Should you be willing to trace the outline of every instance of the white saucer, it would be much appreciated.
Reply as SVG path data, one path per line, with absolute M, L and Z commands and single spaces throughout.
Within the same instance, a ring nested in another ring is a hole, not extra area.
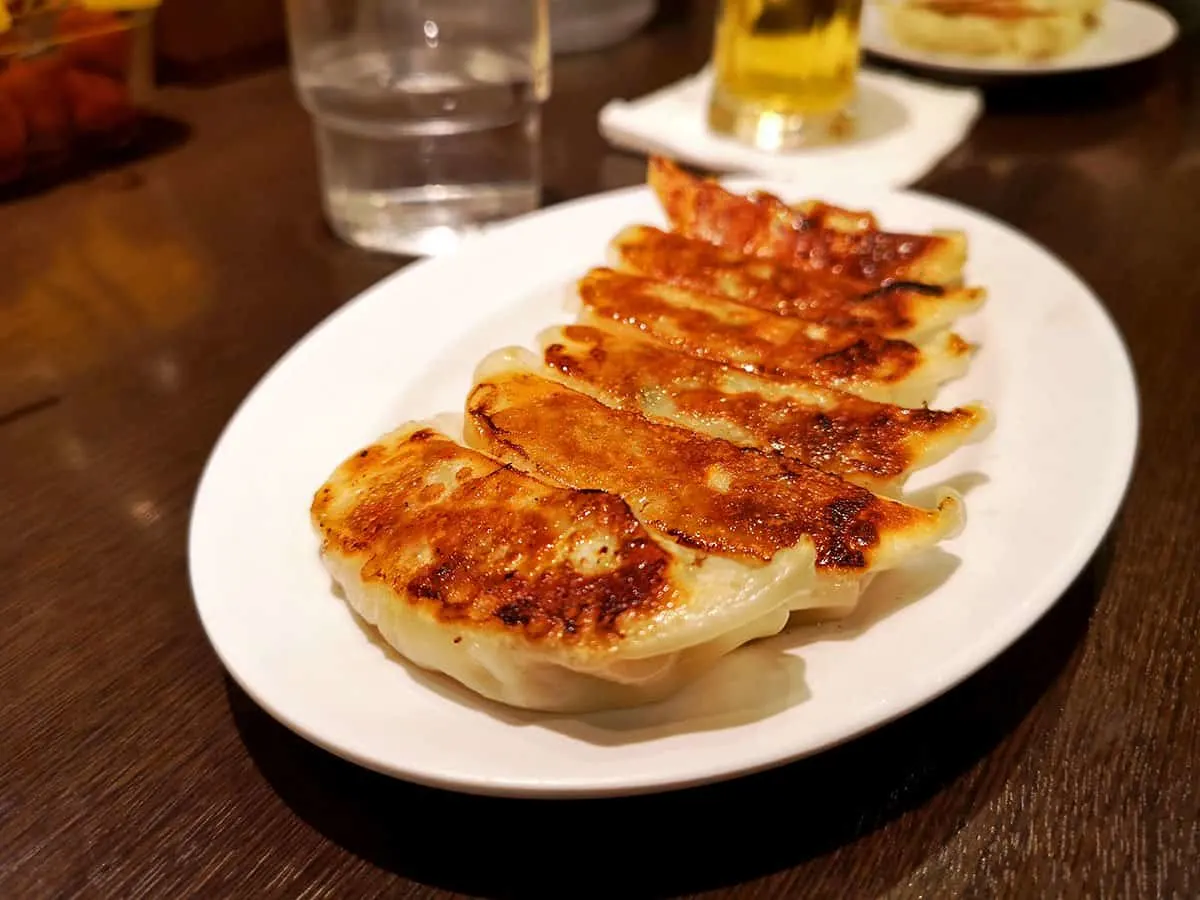
M 882 8 L 870 1 L 864 10 L 861 35 L 862 49 L 874 55 L 919 67 L 985 75 L 1027 75 L 1074 72 L 1114 67 L 1153 56 L 1170 46 L 1180 33 L 1174 18 L 1162 8 L 1139 0 L 1107 0 L 1099 27 L 1076 49 L 1059 57 L 1036 61 L 1028 61 L 934 53 L 907 48 L 895 42 L 886 29 Z

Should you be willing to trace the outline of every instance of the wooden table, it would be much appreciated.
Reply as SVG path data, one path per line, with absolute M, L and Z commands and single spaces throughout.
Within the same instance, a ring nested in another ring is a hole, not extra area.
M 207 453 L 236 405 L 277 356 L 325 315 L 399 264 L 339 244 L 321 223 L 308 125 L 282 70 L 207 89 L 166 89 L 159 106 L 193 132 L 152 158 L 0 206 L 0 472 L 0 561 L 0 897 L 251 897 L 630 896 L 708 891 L 748 897 L 1186 897 L 1200 895 L 1200 675 L 1197 665 L 1200 506 L 1200 51 L 1192 40 L 1155 64 L 1111 74 L 995 91 L 972 137 L 919 186 L 1006 219 L 1053 249 L 1098 290 L 1125 334 L 1139 373 L 1144 409 L 1141 456 L 1129 498 L 1103 549 L 1053 611 L 995 664 L 922 711 L 838 750 L 758 777 L 675 795 L 593 803 L 539 803 L 476 799 L 417 788 L 360 770 L 310 746 L 270 719 L 229 682 L 205 640 L 190 601 L 184 546 L 191 497 Z M 606 98 L 639 94 L 694 69 L 708 52 L 709 22 L 698 16 L 666 19 L 609 54 L 560 60 L 546 124 L 548 200 L 555 201 L 641 180 L 642 161 L 607 150 L 593 123 Z

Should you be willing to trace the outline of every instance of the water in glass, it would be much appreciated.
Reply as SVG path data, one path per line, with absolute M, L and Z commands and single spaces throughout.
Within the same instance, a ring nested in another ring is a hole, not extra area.
M 333 14 L 317 14 L 327 0 L 294 0 L 292 7 L 293 63 L 299 98 L 313 116 L 327 217 L 335 230 L 348 241 L 364 247 L 399 253 L 436 254 L 449 250 L 482 225 L 535 209 L 540 197 L 540 104 L 546 94 L 544 15 L 528 2 L 424 3 L 417 1 L 359 3 L 355 24 L 335 29 Z

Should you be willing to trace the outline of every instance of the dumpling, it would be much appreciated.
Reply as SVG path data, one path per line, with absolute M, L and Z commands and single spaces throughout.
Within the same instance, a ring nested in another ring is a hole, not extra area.
M 637 412 L 615 409 L 548 378 L 536 355 L 510 347 L 485 358 L 476 373 L 476 383 L 467 400 L 465 434 L 468 444 L 521 469 L 572 488 L 602 490 L 621 496 L 644 525 L 702 552 L 758 564 L 769 563 L 781 552 L 810 547 L 815 554 L 820 598 L 805 598 L 808 606 L 832 606 L 853 603 L 868 574 L 887 568 L 957 532 L 963 522 L 961 501 L 947 490 L 936 509 L 927 511 L 882 498 L 837 476 L 787 458 L 742 447 L 683 428 L 651 421 Z
M 689 355 L 722 363 L 774 379 L 808 379 L 870 399 L 914 407 L 932 399 L 939 385 L 964 373 L 972 347 L 954 333 L 941 333 L 920 345 L 882 338 L 875 334 L 784 317 L 642 277 L 599 267 L 580 280 L 577 285 L 582 323 L 624 328 Z
M 667 696 L 740 644 L 781 631 L 797 597 L 806 595 L 815 579 L 811 548 L 795 548 L 774 566 L 747 565 L 678 545 L 642 525 L 622 500 L 608 493 L 557 487 L 470 450 L 428 425 L 412 424 L 385 436 L 345 460 L 315 494 L 310 513 L 321 542 L 321 557 L 353 609 L 408 661 L 449 676 L 486 698 L 519 707 L 550 711 L 577 712 L 638 704 Z
M 826 228 L 846 232 L 863 232 L 880 230 L 880 225 L 874 214 L 866 210 L 855 210 L 837 206 L 817 199 L 809 199 L 792 205 L 790 208 L 801 215 L 804 222 L 813 228 Z
M 960 284 L 966 257 L 966 237 L 960 233 L 906 234 L 878 230 L 873 219 L 855 221 L 845 210 L 836 210 L 840 215 L 809 218 L 802 207 L 791 207 L 768 193 L 741 195 L 729 192 L 714 181 L 695 178 L 663 158 L 651 158 L 648 170 L 648 182 L 659 198 L 672 230 L 746 255 L 770 257 L 800 268 L 848 276 L 878 285 L 897 280 L 942 285 Z
M 944 458 L 967 441 L 982 438 L 990 418 L 982 407 L 970 406 L 943 411 L 924 408 L 906 408 L 870 401 L 808 381 L 774 382 L 731 367 L 680 354 L 665 347 L 620 333 L 590 326 L 572 325 L 548 330 L 540 336 L 545 364 L 570 386 L 617 408 L 636 411 L 650 418 L 666 420 L 741 445 L 782 454 L 836 474 L 879 493 L 895 494 L 908 474 Z
M 609 262 L 613 268 L 786 316 L 823 323 L 835 327 L 869 330 L 885 337 L 912 341 L 948 328 L 955 320 L 980 308 L 986 296 L 982 288 L 954 288 L 897 281 L 881 288 L 870 281 L 800 268 L 768 258 L 743 255 L 708 242 L 646 226 L 632 226 L 619 233 L 609 246 Z

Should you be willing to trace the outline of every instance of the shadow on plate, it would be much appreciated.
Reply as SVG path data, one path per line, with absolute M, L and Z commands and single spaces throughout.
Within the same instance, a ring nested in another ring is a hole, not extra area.
M 893 843 L 920 842 L 908 852 L 875 853 L 872 865 L 858 869 L 861 892 L 874 896 L 900 883 L 1005 786 L 1003 773 L 992 773 L 956 790 L 947 790 L 1005 741 L 1051 687 L 1072 677 L 1078 658 L 1077 650 L 1104 582 L 1105 557 L 1094 559 L 1055 607 L 1034 628 L 994 662 L 945 695 L 900 720 L 818 756 L 725 783 L 658 795 L 595 801 L 541 801 L 473 797 L 416 786 L 367 771 L 308 744 L 264 713 L 230 681 L 226 681 L 232 714 L 246 747 L 265 778 L 296 814 L 333 841 L 379 867 L 409 879 L 449 890 L 492 897 L 561 897 L 566 884 L 572 897 L 661 897 L 716 888 L 805 864 L 814 875 L 833 851 L 891 826 L 905 831 L 880 837 Z M 985 763 L 1010 769 L 1021 756 L 1017 743 Z M 894 821 L 944 793 L 916 831 L 911 817 Z M 626 860 L 639 855 L 643 873 L 634 885 Z M 782 811 L 788 816 L 784 828 L 769 823 Z
M 763 642 L 783 650 L 823 641 L 845 641 L 860 635 L 892 615 L 929 595 L 947 581 L 961 565 L 961 559 L 940 548 L 933 548 L 903 567 L 883 572 L 877 575 L 848 614 L 843 617 L 831 619 L 819 612 L 795 612 L 787 632 Z
M 772 716 L 808 698 L 802 659 L 783 653 L 780 647 L 757 645 L 743 647 L 670 699 L 630 710 L 610 711 L 584 715 L 552 715 L 524 711 L 488 701 L 444 675 L 422 669 L 399 655 L 368 622 L 355 615 L 354 620 L 368 640 L 393 662 L 404 667 L 414 681 L 452 703 L 472 709 L 512 726 L 547 728 L 579 740 L 602 745 L 613 745 L 660 739 L 678 734 L 732 727 Z M 335 585 L 332 590 L 341 598 L 341 589 Z
M 496 897 L 562 897 L 565 884 L 573 897 L 662 897 L 717 888 L 803 865 L 803 878 L 838 878 L 845 845 L 878 839 L 891 849 L 872 854 L 872 865 L 856 867 L 858 892 L 875 897 L 900 883 L 1005 787 L 1006 775 L 1020 760 L 1024 739 L 1012 734 L 1048 691 L 1062 695 L 1078 664 L 1080 644 L 1106 577 L 1107 543 L 1051 611 L 1010 649 L 958 687 L 904 718 L 817 756 L 730 782 L 658 795 L 594 801 L 541 801 L 473 797 L 417 786 L 364 770 L 313 746 L 273 720 L 227 678 L 231 713 L 249 754 L 270 785 L 298 816 L 331 840 L 374 865 L 411 880 L 469 894 Z M 643 868 L 634 885 L 626 859 L 638 855 Z M 1056 716 L 1057 703 L 1050 699 L 1039 712 L 1043 718 Z M 1000 769 L 975 777 L 966 775 L 978 766 Z M 781 812 L 788 816 L 784 828 L 769 823 Z M 937 796 L 936 809 L 920 810 Z
M 355 614 L 354 620 L 367 639 L 394 663 L 403 666 L 413 680 L 452 703 L 468 707 L 510 725 L 543 727 L 587 743 L 610 746 L 662 739 L 680 734 L 729 728 L 769 718 L 809 698 L 802 658 L 787 651 L 817 641 L 850 639 L 903 608 L 923 598 L 943 584 L 959 566 L 958 558 L 936 547 L 908 566 L 877 575 L 850 615 L 832 622 L 811 613 L 797 613 L 785 633 L 746 645 L 726 657 L 711 670 L 668 699 L 632 709 L 606 711 L 580 715 L 555 715 L 522 711 L 483 699 L 447 676 L 421 669 L 398 654 L 370 624 Z M 334 583 L 330 590 L 345 602 L 341 588 Z
M 611 711 L 578 716 L 542 717 L 530 722 L 587 743 L 609 746 L 661 739 L 680 734 L 729 728 L 768 718 L 804 701 L 810 696 L 804 677 L 804 663 L 801 658 L 780 652 L 780 648 L 761 642 L 741 648 L 725 658 L 711 670 L 671 698 L 635 709 Z

